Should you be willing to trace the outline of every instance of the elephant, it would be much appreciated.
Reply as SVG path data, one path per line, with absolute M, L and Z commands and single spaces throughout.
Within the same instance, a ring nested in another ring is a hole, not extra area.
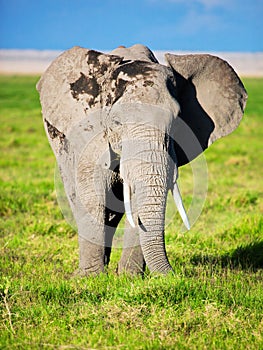
M 126 213 L 122 255 L 117 267 L 117 273 L 144 274 L 146 265 L 151 273 L 166 274 L 173 270 L 169 262 L 165 247 L 165 212 L 168 191 L 171 190 L 178 210 L 187 229 L 190 225 L 177 182 L 179 167 L 190 162 L 217 140 L 235 130 L 242 119 L 247 98 L 247 92 L 235 71 L 226 61 L 209 54 L 176 55 L 167 53 L 165 57 L 168 65 L 161 65 L 148 47 L 138 44 L 129 47 L 121 46 L 108 53 L 80 47 L 74 47 L 64 52 L 52 62 L 37 84 L 42 110 L 44 126 L 50 144 L 56 158 L 68 201 L 77 225 L 79 245 L 79 271 L 82 276 L 96 275 L 107 270 L 110 259 L 113 236 L 122 217 Z

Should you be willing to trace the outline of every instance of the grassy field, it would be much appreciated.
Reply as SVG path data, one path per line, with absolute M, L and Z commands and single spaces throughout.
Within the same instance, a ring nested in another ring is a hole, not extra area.
M 231 135 L 215 143 L 205 154 L 208 166 L 209 182 L 207 197 L 201 216 L 189 232 L 185 233 L 180 232 L 181 222 L 177 214 L 167 228 L 166 239 L 168 254 L 175 271 L 175 276 L 154 277 L 147 274 L 144 279 L 138 277 L 116 276 L 114 272 L 120 249 L 115 248 L 108 274 L 90 278 L 71 278 L 72 272 L 78 267 L 78 250 L 77 235 L 64 219 L 57 204 L 54 188 L 54 158 L 43 130 L 39 101 L 35 86 L 38 77 L 15 77 L 1 76 L 0 81 L 0 123 L 1 133 L 0 182 L 1 279 L 0 284 L 2 321 L 0 327 L 0 349 L 226 349 L 263 349 L 263 181 L 262 173 L 263 169 L 263 79 L 243 79 L 249 95 L 245 116 L 239 128 Z M 182 190 L 186 203 L 190 203 L 192 192 L 192 174 L 190 166 L 184 166 L 180 173 Z

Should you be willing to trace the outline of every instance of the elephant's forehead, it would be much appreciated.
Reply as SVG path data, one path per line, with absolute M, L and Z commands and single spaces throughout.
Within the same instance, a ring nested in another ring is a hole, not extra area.
M 133 61 L 129 62 L 129 61 L 122 65 L 119 65 L 115 70 L 112 77 L 113 79 L 117 79 L 119 74 L 122 73 L 127 75 L 128 77 L 138 79 L 145 77 L 153 76 L 156 71 L 156 65 L 154 64 L 143 61 Z
M 70 87 L 72 98 L 85 104 L 86 110 L 107 106 L 111 106 L 128 93 L 131 98 L 135 96 L 141 96 L 153 95 L 149 92 L 166 82 L 167 76 L 162 70 L 168 69 L 156 63 L 141 61 L 124 60 L 121 56 L 107 55 L 91 50 L 87 54 L 87 65 L 85 70 L 79 72 L 78 78 L 70 83 Z
M 103 76 L 113 80 L 118 78 L 118 74 L 122 72 L 126 74 L 132 78 L 137 78 L 142 76 L 146 76 L 152 73 L 156 70 L 156 65 L 151 62 L 144 61 L 138 60 L 124 59 L 123 57 L 119 56 L 102 54 L 93 50 L 89 50 L 87 54 L 87 64 L 88 72 L 94 77 L 99 78 Z

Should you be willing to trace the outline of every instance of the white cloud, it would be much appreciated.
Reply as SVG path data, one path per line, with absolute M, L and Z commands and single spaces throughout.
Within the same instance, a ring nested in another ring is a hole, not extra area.
M 233 3 L 235 3 L 235 0 L 161 0 L 162 3 L 165 2 L 181 4 L 183 4 L 189 7 L 191 7 L 194 5 L 202 5 L 205 9 L 210 10 L 214 8 L 227 8 L 232 7 Z M 160 0 L 149 0 L 150 2 L 155 3 L 160 2 Z
M 193 10 L 192 10 L 188 12 L 186 16 L 182 18 L 180 22 L 178 23 L 179 25 L 180 31 L 188 34 L 189 35 L 205 30 L 215 30 L 219 27 L 223 25 L 220 18 L 216 14 L 210 13 L 199 13 Z
M 199 3 L 206 7 L 208 9 L 210 9 L 216 7 L 224 7 L 228 8 L 231 4 L 231 1 L 229 0 L 197 0 L 193 2 L 195 2 Z
M 219 29 L 225 28 L 226 25 L 223 19 L 224 17 L 221 10 L 225 10 L 228 12 L 232 12 L 237 0 L 147 0 L 153 3 L 160 5 L 164 3 L 177 4 L 186 8 L 184 12 L 179 18 L 178 16 L 176 24 L 174 27 L 173 32 L 176 28 L 177 33 L 193 36 L 192 35 L 199 32 L 201 33 L 208 30 L 212 33 L 217 31 Z

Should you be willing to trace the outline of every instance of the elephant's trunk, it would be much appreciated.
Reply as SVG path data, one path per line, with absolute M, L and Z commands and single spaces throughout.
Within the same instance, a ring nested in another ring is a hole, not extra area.
M 140 238 L 141 247 L 147 265 L 151 272 L 155 272 L 166 273 L 172 269 L 168 261 L 165 248 L 164 234 L 165 222 L 165 215 L 166 201 L 168 189 L 168 185 L 166 179 L 166 174 L 161 175 L 157 171 L 164 166 L 160 163 L 155 163 L 153 167 L 153 174 L 147 174 L 144 184 L 143 182 L 135 192 L 136 199 L 138 210 L 138 214 Z
M 125 205 L 128 219 L 132 225 L 137 224 L 139 228 L 140 240 L 141 246 L 145 261 L 151 272 L 166 273 L 172 269 L 168 261 L 165 249 L 164 234 L 166 201 L 169 185 L 168 178 L 169 180 L 170 162 L 168 152 L 168 141 L 165 132 L 153 129 L 149 130 L 135 128 L 132 133 L 132 137 L 123 143 L 123 152 L 121 162 L 121 175 L 125 183 L 124 188 L 125 191 L 124 196 Z M 135 212 L 138 217 L 133 217 Z M 131 196 L 131 205 L 129 200 Z

